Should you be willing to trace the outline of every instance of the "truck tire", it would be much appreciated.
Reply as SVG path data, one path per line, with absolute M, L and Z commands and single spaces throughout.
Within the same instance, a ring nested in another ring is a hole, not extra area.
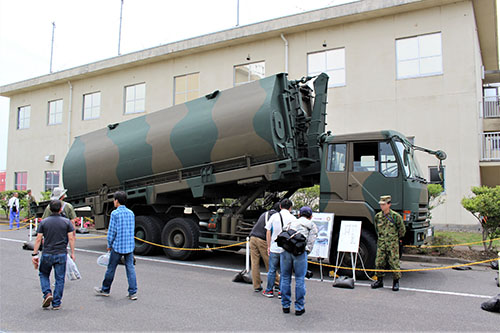
M 363 261 L 365 269 L 372 269 L 375 267 L 375 263 L 377 247 L 377 243 L 376 236 L 369 230 L 363 228 L 361 233 L 359 249 L 359 254 Z M 337 252 L 336 251 L 338 240 L 338 234 L 337 234 L 331 248 L 329 262 L 331 265 L 335 265 Z M 367 278 L 366 274 L 371 277 L 375 274 L 372 272 L 365 272 L 361 270 L 356 270 L 356 279 L 362 280 Z M 343 262 L 338 265 L 340 266 L 347 267 L 351 267 L 351 261 L 350 254 L 345 253 Z M 339 269 L 337 274 L 341 276 L 347 276 L 352 277 L 352 270 L 344 269 Z M 358 256 L 356 268 L 363 268 L 361 261 Z
M 145 216 L 137 216 L 135 220 L 135 237 L 157 244 L 160 244 L 161 238 L 161 221 L 155 217 Z M 135 239 L 135 248 L 134 253 L 138 255 L 148 255 L 154 253 L 157 248 L 156 246 Z
M 199 248 L 199 227 L 193 220 L 186 218 L 174 218 L 168 222 L 163 229 L 161 236 L 162 241 L 162 245 L 181 248 Z M 198 251 L 192 251 L 178 250 L 163 248 L 164 251 L 167 257 L 177 260 L 187 260 L 192 258 Z

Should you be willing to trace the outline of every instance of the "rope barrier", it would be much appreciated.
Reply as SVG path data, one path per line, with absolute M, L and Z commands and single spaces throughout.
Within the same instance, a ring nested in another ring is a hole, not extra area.
M 481 261 L 463 264 L 454 265 L 439 267 L 426 268 L 418 269 L 404 269 L 396 270 L 376 269 L 372 269 L 354 268 L 357 271 L 381 272 L 409 272 L 428 271 L 441 270 L 476 265 L 495 261 L 500 260 L 500 258 L 493 259 L 489 259 Z M 350 270 L 354 269 L 351 267 L 336 266 L 334 265 L 322 264 L 312 261 L 308 261 L 308 263 L 316 265 L 321 265 L 327 267 L 342 269 Z
M 406 245 L 403 247 L 414 248 L 434 248 L 447 247 L 464 246 L 478 244 L 484 243 L 492 241 L 500 240 L 500 238 L 497 238 L 489 240 L 484 240 L 473 242 L 459 244 L 455 244 L 435 245 Z
M 242 245 L 247 243 L 247 241 L 242 242 L 233 244 L 216 247 L 198 248 L 182 248 L 163 245 L 154 243 L 141 239 L 137 237 L 134 237 L 136 240 L 144 242 L 144 243 L 164 248 L 176 250 L 193 251 L 202 251 L 215 250 L 227 248 Z

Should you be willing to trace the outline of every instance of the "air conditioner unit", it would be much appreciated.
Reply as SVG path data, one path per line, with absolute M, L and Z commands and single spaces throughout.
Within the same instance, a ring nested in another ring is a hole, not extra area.
M 53 154 L 49 154 L 51 155 L 46 155 L 45 157 L 45 161 L 50 163 L 54 163 L 55 159 L 55 155 Z

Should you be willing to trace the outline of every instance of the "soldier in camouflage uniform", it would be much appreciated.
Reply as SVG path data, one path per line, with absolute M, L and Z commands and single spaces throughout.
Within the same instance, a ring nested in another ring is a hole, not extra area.
M 400 270 L 399 253 L 399 238 L 403 237 L 406 231 L 401 215 L 390 209 L 391 205 L 391 195 L 385 195 L 380 197 L 379 205 L 382 211 L 375 215 L 375 229 L 378 236 L 376 260 L 376 269 L 386 269 L 387 263 L 392 270 Z M 371 287 L 374 289 L 383 287 L 383 272 L 376 272 L 377 281 L 373 283 Z M 401 272 L 393 272 L 393 284 L 392 291 L 399 291 L 399 280 L 401 276 Z

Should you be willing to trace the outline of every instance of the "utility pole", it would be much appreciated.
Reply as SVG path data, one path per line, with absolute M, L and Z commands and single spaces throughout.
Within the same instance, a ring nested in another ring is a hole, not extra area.
M 121 0 L 120 18 L 119 27 L 119 32 L 118 49 L 118 55 L 121 55 L 120 47 L 121 41 L 121 37 L 122 19 L 122 13 L 124 0 Z
M 236 26 L 239 26 L 239 0 L 237 0 L 237 22 Z
M 49 70 L 51 74 L 52 72 L 52 67 L 53 53 L 54 37 L 55 26 L 55 22 L 52 22 L 52 36 L 51 47 L 50 64 L 50 68 Z

